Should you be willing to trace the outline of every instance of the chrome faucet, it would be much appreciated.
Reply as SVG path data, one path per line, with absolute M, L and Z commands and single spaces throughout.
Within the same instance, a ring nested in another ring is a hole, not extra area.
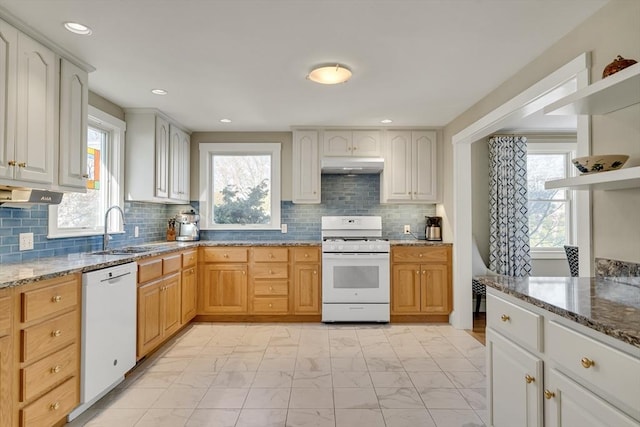
M 108 219 L 110 211 L 114 209 L 117 209 L 120 213 L 122 219 L 123 225 L 125 224 L 124 213 L 122 209 L 118 206 L 114 205 L 107 209 L 107 210 L 105 214 L 104 223 L 103 249 L 105 252 L 108 248 L 109 235 L 108 234 Z

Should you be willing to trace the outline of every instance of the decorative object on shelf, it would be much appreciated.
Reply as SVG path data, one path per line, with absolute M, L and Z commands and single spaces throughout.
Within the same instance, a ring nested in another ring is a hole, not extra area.
M 626 59 L 619 55 L 618 55 L 615 60 L 604 68 L 602 77 L 605 78 L 634 64 L 638 61 L 631 59 Z
M 596 155 L 576 158 L 571 161 L 577 169 L 583 174 L 595 173 L 620 169 L 625 163 L 629 159 L 629 155 L 613 154 L 607 155 Z

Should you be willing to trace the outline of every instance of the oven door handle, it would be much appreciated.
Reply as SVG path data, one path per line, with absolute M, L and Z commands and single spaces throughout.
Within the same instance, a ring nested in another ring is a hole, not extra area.
M 347 258 L 357 257 L 359 258 L 371 260 L 389 260 L 389 253 L 324 253 L 322 257 L 325 260 L 343 260 Z

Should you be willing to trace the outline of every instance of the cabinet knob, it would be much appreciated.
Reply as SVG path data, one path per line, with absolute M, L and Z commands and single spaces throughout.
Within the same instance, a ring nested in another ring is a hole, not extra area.
M 56 403 L 52 403 L 49 408 L 50 408 L 51 411 L 54 411 L 59 409 L 60 405 L 60 403 L 58 402 L 54 402 Z
M 8 160 L 8 165 L 11 166 L 16 166 L 17 162 L 14 160 L 10 160 L 9 162 Z
M 272 253 L 269 253 L 269 258 L 272 259 L 274 257 Z
M 307 254 L 306 252 L 304 255 L 305 258 L 308 258 L 309 256 L 308 252 Z
M 243 271 L 242 274 L 245 275 L 246 275 L 246 271 Z
M 269 308 L 272 308 L 272 303 L 269 303 Z
M 418 271 L 417 269 L 416 274 L 419 275 L 420 273 L 419 269 Z
M 318 273 L 317 272 L 315 269 L 313 272 L 314 275 Z
M 595 365 L 595 361 L 592 360 L 586 357 L 584 357 L 581 359 L 581 363 L 583 367 L 587 369 Z
M 423 270 L 422 273 L 424 276 L 426 274 L 426 270 Z
M 274 270 L 269 270 L 269 274 L 274 274 L 273 271 Z
M 62 296 L 58 295 L 51 297 L 51 301 L 54 303 L 57 303 L 61 301 L 62 300 Z
M 269 291 L 273 291 L 273 287 L 271 285 L 269 288 Z
M 59 337 L 61 335 L 62 331 L 60 330 L 55 330 L 51 332 L 51 336 L 54 337 Z
M 26 168 L 27 165 L 26 162 L 19 162 L 18 165 L 18 167 L 22 168 Z
M 549 400 L 555 397 L 555 393 L 549 390 L 545 390 L 544 393 L 545 398 Z
M 317 194 L 316 191 L 313 191 L 313 194 Z
M 505 314 L 504 313 L 501 317 L 501 320 L 504 322 L 506 322 L 510 320 L 510 316 L 509 316 Z
M 527 384 L 529 384 L 535 381 L 535 378 L 527 374 L 526 376 L 525 374 L 525 380 Z
M 60 372 L 61 368 L 58 364 L 57 366 L 51 368 L 50 372 L 53 374 Z
M 423 256 L 422 252 L 421 254 L 420 252 L 419 257 L 422 258 Z
M 357 151 L 357 147 L 353 147 L 354 152 L 356 149 Z
M 223 253 L 223 257 L 225 258 L 228 258 L 229 256 L 229 255 L 225 253 L 224 255 Z

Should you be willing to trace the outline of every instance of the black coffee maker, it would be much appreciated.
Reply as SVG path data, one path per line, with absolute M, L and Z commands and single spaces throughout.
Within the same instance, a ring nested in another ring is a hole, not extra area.
M 431 217 L 427 216 L 426 215 L 425 238 L 428 241 L 442 241 L 441 227 L 442 225 L 442 218 L 438 216 Z

